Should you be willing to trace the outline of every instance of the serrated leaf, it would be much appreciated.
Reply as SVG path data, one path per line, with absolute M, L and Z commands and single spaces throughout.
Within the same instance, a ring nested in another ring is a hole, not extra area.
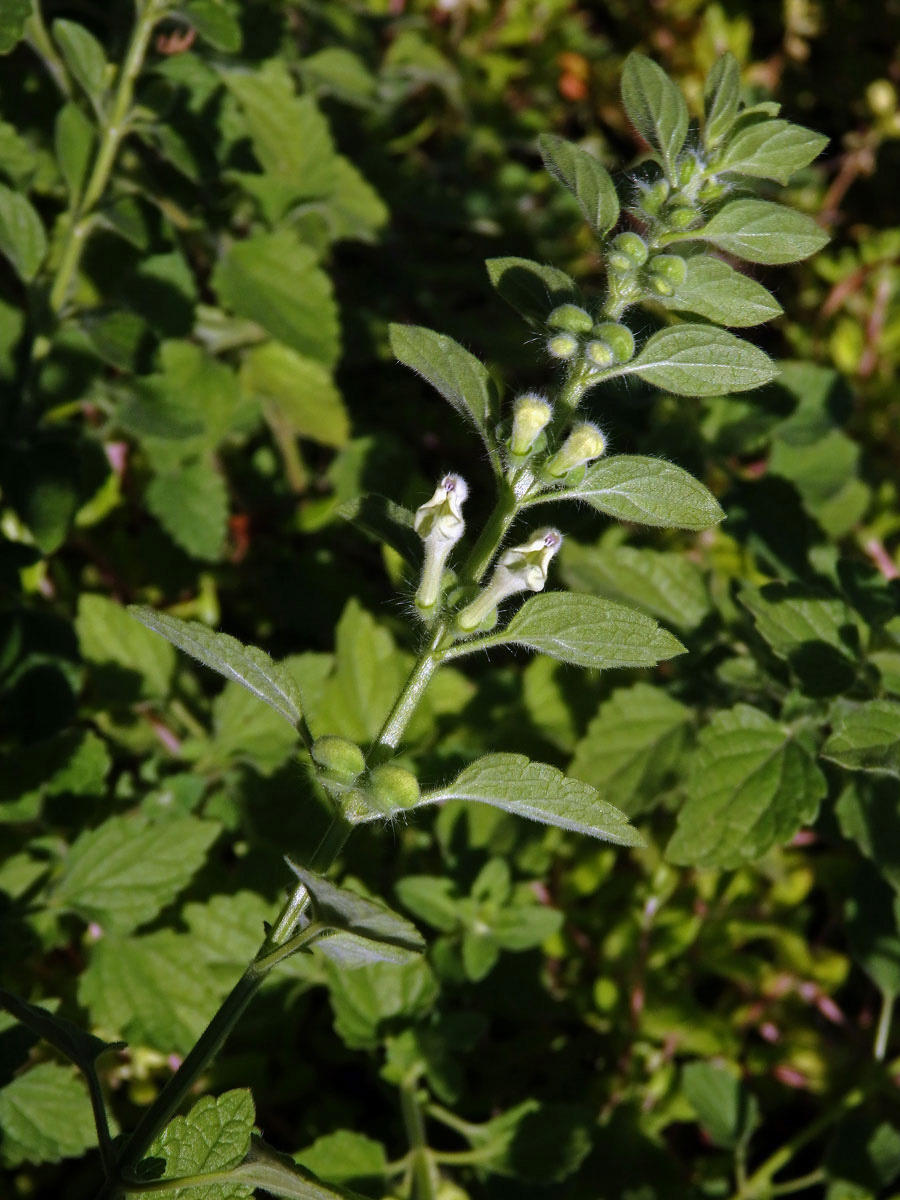
M 0 250 L 8 259 L 21 279 L 27 283 L 34 278 L 46 255 L 47 241 L 41 218 L 25 196 L 4 186 L 0 186 Z
M 702 570 L 682 554 L 614 544 L 607 538 L 595 546 L 583 546 L 571 541 L 564 543 L 561 555 L 561 573 L 567 585 L 580 592 L 587 592 L 626 602 L 679 628 L 691 629 L 697 626 L 710 610 L 709 594 Z
M 750 327 L 780 316 L 783 310 L 771 292 L 759 283 L 709 254 L 698 254 L 686 259 L 687 274 L 684 283 L 677 285 L 673 296 L 659 300 L 667 308 L 694 313 L 722 325 L 733 327 Z
M 168 693 L 176 659 L 170 647 L 161 644 L 134 623 L 126 608 L 99 594 L 89 593 L 80 596 L 76 626 L 81 653 L 89 661 L 109 670 L 117 677 L 124 675 L 128 684 L 133 680 L 143 696 L 160 697 Z
M 387 1179 L 387 1158 L 382 1144 L 362 1134 L 348 1130 L 339 1130 L 321 1137 L 296 1155 L 297 1162 L 319 1177 L 335 1184 L 344 1184 L 356 1187 L 365 1187 L 366 1191 L 378 1189 Z
M 420 326 L 392 324 L 389 328 L 391 350 L 399 361 L 421 376 L 435 388 L 461 416 L 472 423 L 489 445 L 488 425 L 495 408 L 494 386 L 483 364 L 451 338 Z
M 349 418 L 341 395 L 329 370 L 321 363 L 277 342 L 270 342 L 252 349 L 244 356 L 240 377 L 246 392 L 258 399 L 267 415 L 284 424 L 295 434 L 329 446 L 340 447 L 347 442 L 350 431 Z
M 254 321 L 274 337 L 298 352 L 331 367 L 339 355 L 340 337 L 337 309 L 330 279 L 318 266 L 314 250 L 301 242 L 294 232 L 282 230 L 274 233 L 259 233 L 233 244 L 215 268 L 211 281 L 221 301 L 237 315 Z
M 718 713 L 701 733 L 686 791 L 687 797 L 666 854 L 673 863 L 696 866 L 734 868 L 762 856 L 768 850 L 789 840 L 801 826 L 813 820 L 827 788 L 825 779 L 808 754 L 782 726 L 760 710 L 742 704 Z
M 267 1195 L 280 1197 L 284 1200 L 364 1200 L 360 1196 L 343 1188 L 332 1188 L 304 1170 L 290 1158 L 273 1150 L 258 1138 L 252 1137 L 248 1159 L 233 1169 L 231 1177 L 246 1183 L 249 1187 L 262 1189 Z
M 221 3 L 216 0 L 190 0 L 180 9 L 183 15 L 193 26 L 199 36 L 217 49 L 229 53 L 235 53 L 240 50 L 242 41 L 240 24 L 231 12 Z
M 32 0 L 5 0 L 0 10 L 0 55 L 4 55 L 10 52 L 24 36 L 26 22 L 32 13 Z
M 558 495 L 583 500 L 599 511 L 622 520 L 653 526 L 705 531 L 725 518 L 721 506 L 702 483 L 683 469 L 664 460 L 634 455 L 621 455 L 603 459 L 590 466 L 582 483 Z
M 39 1063 L 0 1090 L 0 1158 L 7 1167 L 15 1167 L 22 1163 L 52 1163 L 67 1158 L 79 1157 L 96 1144 L 96 1134 L 91 1105 L 86 1086 L 75 1069 L 55 1062 Z
M 13 814 L 29 812 L 44 797 L 61 795 L 94 796 L 103 795 L 105 780 L 112 764 L 105 742 L 90 730 L 70 729 L 46 739 L 10 750 L 4 756 L 4 768 L 0 784 L 0 820 L 8 821 L 17 818 Z
M 80 195 L 90 164 L 96 137 L 94 127 L 76 103 L 69 102 L 60 109 L 57 115 L 54 128 L 54 146 L 57 159 L 71 200 Z
M 349 972 L 333 961 L 325 963 L 336 1032 L 351 1049 L 374 1049 L 389 1032 L 395 1032 L 399 1024 L 405 1024 L 431 1011 L 438 992 L 437 982 L 425 959 L 420 956 L 412 961 L 400 964 L 381 962 L 369 963 Z
M 291 673 L 258 648 L 244 645 L 229 635 L 213 631 L 199 622 L 187 622 L 144 606 L 132 605 L 127 610 L 130 615 L 175 646 L 218 673 L 240 684 L 273 708 L 295 727 L 301 721 L 303 709 L 300 691 Z
M 102 45 L 84 26 L 68 20 L 58 19 L 51 24 L 53 37 L 60 49 L 67 66 L 90 100 L 94 103 L 105 91 L 106 59 Z
M 97 1058 L 110 1051 L 119 1049 L 125 1044 L 121 1042 L 110 1043 L 94 1036 L 73 1023 L 42 1008 L 29 1003 L 7 991 L 0 989 L 0 1006 L 33 1032 L 53 1046 L 84 1072 L 90 1070 Z
M 759 1110 L 756 1100 L 730 1072 L 711 1063 L 690 1062 L 682 1070 L 682 1087 L 686 1097 L 700 1119 L 700 1123 L 715 1145 L 724 1149 L 732 1149 L 748 1140 L 759 1120 Z
M 545 167 L 550 174 L 568 189 L 575 198 L 592 229 L 603 238 L 616 224 L 620 213 L 620 204 L 612 179 L 604 167 L 586 150 L 556 135 L 543 133 L 539 139 L 539 146 Z
M 576 284 L 566 273 L 554 267 L 538 263 L 527 259 L 509 256 L 486 259 L 486 266 L 491 284 L 502 298 L 516 311 L 532 324 L 544 325 L 549 314 L 554 308 L 564 303 L 580 303 L 580 294 Z
M 176 470 L 155 475 L 146 489 L 145 500 L 148 509 L 157 519 L 175 543 L 192 556 L 208 562 L 219 561 L 224 553 L 228 519 L 228 493 L 222 474 L 209 463 L 198 461 L 180 467 Z
M 752 389 L 766 384 L 777 376 L 778 368 L 764 352 L 727 331 L 701 324 L 680 324 L 663 329 L 652 335 L 632 362 L 618 369 L 619 374 L 636 373 L 647 382 L 664 390 L 687 396 L 709 396 Z
M 495 753 L 482 757 L 463 770 L 453 781 L 423 795 L 420 804 L 437 803 L 448 800 L 459 800 L 485 804 L 542 823 L 627 846 L 641 845 L 644 841 L 622 812 L 601 799 L 595 789 L 582 781 L 566 777 L 556 768 L 544 763 L 534 762 L 519 754 Z
M 621 83 L 622 99 L 630 120 L 640 135 L 660 153 L 668 173 L 674 173 L 675 161 L 685 142 L 689 121 L 687 105 L 680 90 L 657 64 L 645 56 L 632 52 L 625 61 Z
M 591 1116 L 587 1110 L 574 1105 L 547 1104 L 531 1099 L 481 1125 L 467 1124 L 461 1131 L 473 1148 L 479 1152 L 479 1160 L 488 1171 L 541 1185 L 560 1182 L 575 1171 L 590 1151 L 593 1141 Z
M 828 138 L 804 127 L 784 120 L 777 119 L 761 121 L 738 129 L 726 144 L 716 162 L 716 171 L 773 180 L 786 185 L 792 175 L 813 161 L 828 143 Z
M 281 767 L 295 751 L 297 743 L 297 731 L 286 724 L 270 706 L 258 703 L 257 697 L 235 682 L 229 680 L 213 702 L 214 737 L 209 747 L 210 754 L 219 762 L 234 760 L 251 762 L 262 775 L 270 775 Z
M 595 597 L 565 592 L 550 592 L 531 597 L 525 601 L 502 631 L 477 640 L 477 648 L 506 644 L 519 645 L 581 667 L 603 669 L 622 667 L 647 667 L 685 652 L 681 643 L 670 633 L 644 614 L 620 604 Z M 465 654 L 467 642 L 458 646 L 458 651 Z
M 53 891 L 54 903 L 115 933 L 126 933 L 151 920 L 181 892 L 204 862 L 208 851 L 220 832 L 218 824 L 190 817 L 155 823 L 142 816 L 112 816 L 95 829 L 82 832 L 69 850 L 62 873 Z
M 733 54 L 727 52 L 717 59 L 706 78 L 704 89 L 704 142 L 707 147 L 713 147 L 728 133 L 734 123 L 739 108 L 741 85 L 739 64 Z
M 771 265 L 787 264 L 810 257 L 826 245 L 829 238 L 809 216 L 774 202 L 752 199 L 740 199 L 728 203 L 696 234 L 697 238 L 710 242 L 727 253 L 750 262 Z
M 288 860 L 289 865 L 309 894 L 313 911 L 313 919 L 328 926 L 337 935 L 315 941 L 315 946 L 328 956 L 344 962 L 356 951 L 355 961 L 376 961 L 405 962 L 421 954 L 426 944 L 413 925 L 384 905 L 369 900 L 348 889 L 339 887 Z
M 685 741 L 686 726 L 691 718 L 690 710 L 672 698 L 661 688 L 638 682 L 629 687 L 617 689 L 599 708 L 576 747 L 569 769 L 572 775 L 590 783 L 630 816 L 649 807 L 666 776 L 677 763 Z
M 152 1142 L 143 1161 L 136 1168 L 137 1178 L 156 1181 L 226 1171 L 244 1161 L 249 1149 L 255 1111 L 251 1093 L 245 1089 L 235 1089 L 217 1097 L 205 1096 L 195 1103 L 186 1115 L 175 1117 Z M 248 1200 L 253 1190 L 246 1184 L 216 1181 L 205 1186 L 196 1184 L 188 1188 L 176 1188 L 171 1194 L 178 1200 Z
M 900 703 L 889 700 L 872 700 L 845 714 L 821 750 L 822 756 L 849 769 L 900 776 Z

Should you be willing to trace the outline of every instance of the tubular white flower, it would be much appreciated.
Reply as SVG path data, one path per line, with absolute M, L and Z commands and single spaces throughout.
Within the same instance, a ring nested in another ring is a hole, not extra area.
M 440 586 L 447 558 L 454 545 L 461 539 L 466 528 L 461 508 L 468 495 L 468 487 L 461 475 L 449 474 L 442 478 L 430 500 L 415 512 L 414 528 L 424 542 L 425 554 L 421 581 L 416 596 L 416 603 L 421 610 L 435 607 L 440 594 Z
M 499 604 L 510 596 L 522 591 L 540 592 L 544 588 L 550 563 L 562 544 L 562 535 L 558 529 L 548 527 L 535 532 L 529 541 L 506 551 L 501 557 L 489 583 L 483 590 L 457 617 L 458 627 L 465 632 L 470 632 L 479 626 Z
M 573 469 L 603 455 L 606 447 L 605 439 L 601 431 L 590 423 L 585 422 L 573 428 L 563 445 L 545 464 L 545 473 L 554 478 L 560 478 Z

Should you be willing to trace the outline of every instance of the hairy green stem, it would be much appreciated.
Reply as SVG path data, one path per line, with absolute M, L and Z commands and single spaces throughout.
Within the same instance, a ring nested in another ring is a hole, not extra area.
M 58 53 L 46 28 L 39 0 L 32 0 L 32 13 L 25 24 L 26 37 L 35 52 L 42 60 L 48 72 L 65 98 L 71 99 L 73 92 L 72 84 L 65 64 Z
M 892 992 L 882 992 L 882 1003 L 873 1051 L 874 1058 L 879 1062 L 883 1061 L 886 1055 L 890 1034 L 896 997 Z
M 400 1096 L 404 1125 L 410 1147 L 409 1166 L 410 1192 L 410 1200 L 435 1200 L 437 1181 L 433 1158 L 428 1146 L 425 1130 L 423 1112 L 416 1093 L 416 1080 L 404 1081 L 400 1086 Z

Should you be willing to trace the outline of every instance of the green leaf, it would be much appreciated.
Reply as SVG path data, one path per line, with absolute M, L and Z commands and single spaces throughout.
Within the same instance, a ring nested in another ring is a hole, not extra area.
M 21 279 L 27 283 L 34 278 L 47 253 L 47 239 L 41 219 L 25 196 L 4 186 L 0 186 L 0 251 L 7 257 Z
M 26 22 L 32 13 L 32 0 L 5 0 L 0 10 L 0 54 L 8 54 L 24 36 Z
M 890 775 L 900 777 L 900 703 L 889 700 L 871 700 L 850 711 L 843 717 L 822 748 L 822 756 L 846 768 Z
M 557 268 L 523 258 L 511 257 L 488 258 L 485 263 L 491 284 L 505 302 L 532 324 L 543 326 L 551 310 L 564 303 L 579 303 L 581 298 L 577 286 L 570 276 Z
M 438 803 L 453 799 L 484 804 L 542 823 L 627 846 L 643 845 L 643 840 L 621 812 L 601 799 L 593 787 L 579 780 L 568 778 L 554 767 L 544 763 L 534 762 L 519 754 L 493 753 L 482 757 L 463 770 L 453 781 L 437 789 L 423 794 L 420 804 Z
M 880 874 L 896 891 L 900 893 L 900 855 L 896 852 L 900 844 L 900 807 L 897 803 L 896 785 L 890 776 L 867 772 L 855 774 L 847 778 L 846 784 L 835 805 L 835 813 L 844 837 L 855 842 L 862 854 L 875 863 Z
M 62 873 L 54 889 L 54 903 L 114 933 L 127 933 L 152 919 L 183 890 L 206 860 L 207 852 L 221 830 L 217 824 L 188 817 L 153 823 L 141 816 L 112 816 L 95 829 L 82 832 L 69 850 Z
M 708 148 L 717 145 L 730 130 L 736 118 L 740 102 L 741 82 L 739 65 L 733 54 L 726 52 L 715 62 L 706 79 L 704 89 L 704 143 Z
M 432 1008 L 438 992 L 438 985 L 425 959 L 420 956 L 410 962 L 400 964 L 384 962 L 369 963 L 351 971 L 346 970 L 338 963 L 326 962 L 327 976 L 336 1032 L 350 1049 L 375 1049 L 388 1032 L 394 1033 L 405 1024 L 422 1016 Z
M 259 233 L 233 244 L 213 272 L 212 283 L 221 301 L 237 315 L 254 321 L 274 337 L 298 352 L 331 367 L 338 357 L 340 340 L 337 310 L 329 277 L 316 265 L 316 253 L 289 230 L 273 233 Z
M 325 954 L 344 964 L 371 961 L 406 962 L 422 953 L 426 947 L 422 937 L 412 924 L 382 904 L 371 901 L 348 889 L 339 887 L 288 860 L 288 864 L 309 894 L 313 911 L 313 919 L 326 925 L 332 930 L 333 936 L 317 940 L 314 945 Z
M 136 1168 L 137 1178 L 154 1181 L 226 1171 L 242 1162 L 248 1153 L 255 1116 L 252 1095 L 245 1089 L 235 1089 L 217 1097 L 205 1096 L 195 1103 L 186 1115 L 175 1117 L 152 1142 L 143 1161 Z M 209 1185 L 175 1189 L 172 1195 L 178 1200 L 249 1200 L 253 1193 L 249 1185 L 213 1182 Z
M 473 424 L 490 447 L 488 425 L 496 406 L 494 385 L 483 364 L 451 338 L 420 326 L 392 324 L 389 328 L 390 346 L 396 358 L 431 384 L 461 416 Z
M 418 567 L 423 544 L 414 529 L 414 512 L 383 496 L 369 492 L 339 506 L 337 512 L 340 517 L 350 522 L 378 541 L 391 547 L 409 566 Z
M 809 216 L 774 202 L 752 199 L 740 199 L 731 202 L 721 209 L 696 235 L 730 254 L 750 262 L 771 265 L 791 263 L 810 257 L 826 245 L 829 238 Z
M 50 1163 L 81 1156 L 97 1142 L 92 1107 L 85 1084 L 73 1068 L 52 1062 L 38 1064 L 16 1078 L 0 1091 L 0 1158 L 7 1167 L 15 1167 L 22 1163 Z
M 731 1073 L 710 1063 L 690 1062 L 682 1070 L 682 1088 L 689 1102 L 699 1117 L 702 1126 L 715 1146 L 725 1149 L 732 1149 L 747 1142 L 759 1120 L 759 1109 L 755 1099 Z
M 556 1183 L 568 1177 L 579 1167 L 590 1151 L 593 1143 L 593 1123 L 589 1111 L 574 1105 L 547 1104 L 531 1099 L 481 1125 L 466 1123 L 458 1129 L 479 1154 L 478 1160 L 488 1171 L 541 1185 Z
M 741 602 L 753 616 L 756 628 L 775 653 L 789 663 L 807 694 L 817 696 L 832 695 L 851 687 L 856 677 L 860 643 L 860 629 L 846 603 L 838 597 L 798 584 L 775 582 L 758 589 L 744 589 L 740 594 Z
M 680 324 L 663 329 L 652 335 L 632 362 L 618 369 L 617 374 L 636 373 L 647 382 L 664 390 L 687 396 L 708 396 L 757 388 L 777 377 L 778 369 L 765 353 L 727 331 L 701 324 Z
M 504 630 L 472 643 L 477 647 L 507 644 L 520 645 L 568 663 L 588 668 L 647 667 L 685 652 L 681 643 L 652 619 L 626 606 L 595 597 L 564 592 L 552 592 L 530 597 L 516 612 Z M 467 644 L 463 642 L 458 648 L 461 653 L 467 652 Z
M 709 254 L 697 254 L 686 259 L 687 274 L 683 283 L 676 286 L 673 296 L 659 301 L 667 308 L 694 313 L 722 325 L 734 327 L 751 327 L 781 315 L 783 310 L 773 295 L 759 283 Z
M 131 605 L 127 611 L 145 626 L 216 672 L 240 684 L 273 708 L 295 727 L 301 721 L 303 709 L 300 691 L 291 673 L 258 648 L 244 645 L 229 635 L 215 632 L 199 622 L 187 622 L 143 606 Z
M 125 674 L 127 683 L 134 679 L 139 686 L 141 695 L 153 698 L 168 695 L 175 664 L 175 657 L 170 647 L 161 644 L 133 621 L 124 607 L 102 595 L 90 593 L 80 596 L 76 626 L 81 653 L 87 660 L 101 666 L 115 677 Z
M 573 143 L 553 134 L 542 134 L 539 139 L 539 146 L 546 170 L 573 194 L 593 231 L 603 238 L 616 224 L 620 213 L 619 200 L 612 180 L 608 172 L 590 153 Z
M 433 927 L 443 932 L 449 932 L 458 927 L 462 920 L 452 881 L 444 877 L 421 875 L 407 875 L 396 881 L 395 890 L 403 906 Z
M 345 102 L 367 109 L 372 107 L 378 93 L 378 82 L 361 57 L 347 48 L 336 46 L 327 46 L 312 54 L 304 55 L 301 65 L 304 80 L 310 82 L 314 88 L 332 93 Z
M 80 195 L 85 182 L 90 165 L 96 137 L 94 127 L 78 106 L 71 102 L 64 105 L 58 112 L 54 128 L 54 146 L 57 159 L 71 200 Z
M 387 1158 L 382 1144 L 362 1134 L 347 1130 L 340 1130 L 321 1137 L 296 1155 L 297 1162 L 321 1178 L 331 1183 L 363 1188 L 368 1192 L 381 1189 L 387 1177 Z
M 759 710 L 744 704 L 718 713 L 701 733 L 686 791 L 688 795 L 666 854 L 674 864 L 734 868 L 762 856 L 766 851 L 789 840 L 801 826 L 813 820 L 827 788 L 825 779 L 810 757 L 786 729 Z
M 320 209 L 329 225 L 330 236 L 333 241 L 348 239 L 374 243 L 388 222 L 390 215 L 388 208 L 376 190 L 350 161 L 339 154 L 334 161 L 335 180 L 334 189 Z M 304 60 L 305 67 L 309 60 Z
M 189 0 L 180 10 L 182 14 L 193 26 L 199 36 L 217 49 L 229 53 L 235 53 L 240 50 L 242 41 L 240 24 L 231 12 L 221 3 L 216 0 Z
M 679 628 L 692 629 L 700 623 L 710 610 L 710 599 L 703 572 L 682 554 L 614 544 L 610 538 L 604 538 L 595 546 L 583 546 L 571 541 L 565 542 L 561 554 L 562 576 L 567 585 L 580 592 L 587 592 L 626 602 Z
M 576 747 L 569 769 L 572 775 L 594 786 L 630 816 L 645 810 L 656 798 L 666 777 L 678 762 L 685 742 L 686 725 L 692 719 L 690 710 L 672 698 L 661 688 L 638 682 L 629 687 L 617 689 L 599 708 Z
M 288 726 L 269 706 L 258 703 L 257 697 L 235 682 L 228 682 L 213 702 L 213 712 L 215 732 L 210 751 L 218 762 L 227 762 L 233 759 L 250 761 L 263 775 L 270 775 L 284 764 L 294 751 L 297 743 L 296 729 Z
M 67 1020 L 27 1002 L 7 991 L 0 989 L 0 1006 L 33 1032 L 53 1046 L 84 1072 L 91 1070 L 97 1058 L 110 1051 L 120 1049 L 125 1044 L 121 1042 L 110 1043 L 94 1036 Z
M 803 127 L 784 120 L 777 119 L 761 121 L 739 128 L 728 141 L 716 162 L 716 171 L 769 179 L 786 185 L 791 176 L 814 160 L 828 143 L 828 138 Z
M 846 931 L 853 956 L 885 996 L 894 997 L 900 995 L 900 917 L 897 894 L 869 865 L 860 864 L 856 874 L 848 880 L 848 899 L 846 905 Z
M 295 434 L 329 446 L 340 447 L 346 444 L 350 431 L 349 419 L 340 393 L 328 369 L 321 363 L 277 342 L 270 342 L 250 350 L 244 357 L 241 369 L 241 381 L 246 391 L 257 398 L 270 418 L 285 425 Z
M 621 80 L 622 99 L 631 122 L 639 134 L 661 154 L 667 173 L 673 174 L 677 157 L 684 145 L 689 123 L 688 109 L 681 91 L 655 62 L 633 51 L 625 61 Z
M 228 495 L 225 482 L 220 472 L 207 462 L 196 461 L 169 472 L 157 474 L 147 487 L 145 494 L 146 505 L 175 543 L 192 556 L 208 562 L 220 561 L 224 553 L 228 519 Z
M 724 516 L 722 509 L 708 489 L 685 470 L 664 460 L 634 455 L 621 455 L 603 459 L 589 467 L 583 481 L 574 488 L 557 494 L 559 498 L 570 497 L 585 501 L 599 511 L 623 520 L 654 526 L 695 530 L 705 530 L 720 522 Z
M 256 1137 L 252 1137 L 249 1158 L 233 1170 L 232 1177 L 273 1196 L 281 1197 L 285 1200 L 364 1200 L 360 1196 L 343 1188 L 335 1189 L 327 1186 L 314 1176 L 310 1175 L 286 1155 L 278 1153 Z M 332 1175 L 325 1175 L 330 1179 L 342 1170 L 364 1169 L 364 1165 L 374 1165 L 374 1152 L 368 1155 L 361 1150 L 363 1141 L 373 1146 L 379 1145 L 360 1135 L 339 1133 L 321 1138 L 307 1151 L 301 1152 L 298 1158 L 302 1163 L 308 1153 L 321 1165 L 324 1154 L 315 1149 L 334 1139 Z M 358 1186 L 366 1186 L 366 1195 L 370 1194 L 368 1183 L 370 1176 L 352 1175 L 347 1182 L 358 1182 Z M 383 1174 L 372 1177 L 372 1184 L 378 1189 L 378 1181 L 383 1179 Z
M 52 25 L 53 37 L 60 49 L 67 66 L 92 103 L 96 103 L 105 91 L 106 59 L 102 45 L 83 25 L 63 19 L 56 19 Z
M 80 796 L 98 796 L 103 794 L 105 780 L 112 764 L 105 742 L 90 730 L 71 729 L 44 740 L 15 748 L 4 755 L 4 768 L 0 782 L 0 801 L 3 805 L 1 820 L 11 820 L 17 810 L 33 818 L 41 798 L 49 796 L 69 795 Z

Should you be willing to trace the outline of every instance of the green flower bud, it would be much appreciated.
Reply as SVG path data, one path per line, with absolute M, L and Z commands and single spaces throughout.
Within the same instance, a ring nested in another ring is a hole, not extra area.
M 695 224 L 699 216 L 696 208 L 685 206 L 675 208 L 666 214 L 666 223 L 670 229 L 678 231 L 683 231 Z
M 705 183 L 698 194 L 698 200 L 702 203 L 711 203 L 721 198 L 727 192 L 727 184 L 719 182 L 714 178 Z
M 659 180 L 644 188 L 640 201 L 640 206 L 647 215 L 655 216 L 660 212 L 670 193 L 670 188 L 667 180 Z
M 616 236 L 611 243 L 611 252 L 608 261 L 617 270 L 633 270 L 641 266 L 646 262 L 649 253 L 648 248 L 643 239 L 633 232 L 626 232 Z M 626 266 L 622 267 L 617 265 L 620 261 L 625 262 Z
M 615 322 L 605 322 L 593 326 L 593 335 L 608 345 L 614 354 L 617 363 L 624 363 L 630 361 L 635 351 L 635 341 L 631 330 L 625 325 Z
M 314 740 L 311 749 L 311 755 L 321 774 L 328 780 L 348 787 L 365 770 L 365 760 L 361 748 L 349 739 L 336 735 L 328 735 Z
M 687 186 L 695 176 L 699 168 L 699 164 L 693 155 L 688 155 L 678 166 L 678 177 L 680 185 L 683 187 Z
M 581 307 L 568 303 L 557 307 L 550 314 L 547 321 L 549 328 L 557 329 L 574 334 L 582 334 L 590 332 L 592 320 L 589 314 Z
M 545 472 L 553 478 L 560 478 L 570 471 L 603 455 L 606 447 L 605 439 L 601 431 L 595 426 L 589 423 L 582 423 L 572 429 L 561 448 L 545 464 Z
M 545 584 L 550 562 L 562 544 L 562 535 L 557 529 L 545 528 L 535 532 L 527 543 L 507 550 L 501 557 L 489 583 L 469 605 L 457 615 L 457 626 L 464 633 L 472 632 L 489 619 L 499 603 L 514 594 L 526 590 L 541 591 Z
M 615 363 L 615 354 L 611 347 L 604 340 L 593 340 L 585 347 L 585 356 L 591 365 L 599 369 L 606 369 Z
M 577 338 L 570 333 L 562 333 L 548 339 L 547 350 L 554 357 L 561 360 L 568 360 L 574 357 L 578 349 L 579 344 Z
M 687 265 L 684 259 L 678 255 L 661 254 L 653 257 L 648 264 L 649 271 L 655 276 L 659 276 L 677 287 L 685 282 L 687 274 Z
M 668 298 L 674 295 L 675 289 L 674 285 L 659 275 L 650 277 L 648 284 L 649 290 L 661 297 Z
M 552 416 L 552 407 L 544 398 L 532 393 L 528 393 L 518 398 L 514 407 L 512 433 L 508 444 L 512 454 L 521 457 L 531 453 L 536 441 L 549 422 Z
M 373 769 L 368 776 L 368 792 L 375 805 L 386 814 L 413 807 L 418 803 L 421 794 L 419 782 L 412 773 L 404 768 L 392 763 L 387 763 Z

